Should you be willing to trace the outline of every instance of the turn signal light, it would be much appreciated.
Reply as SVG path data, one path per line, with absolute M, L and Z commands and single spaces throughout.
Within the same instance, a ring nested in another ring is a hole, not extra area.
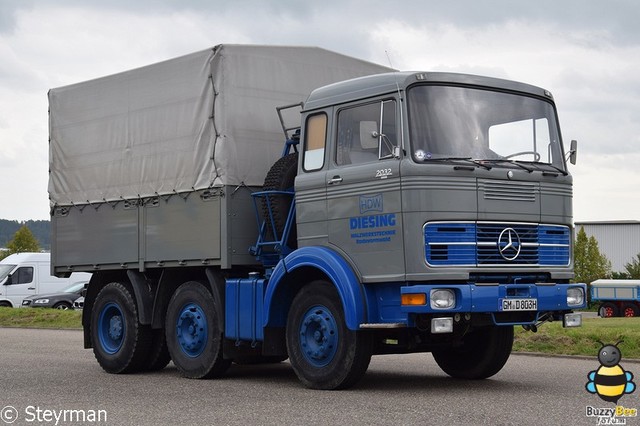
M 413 294 L 407 293 L 409 294 L 402 294 L 401 297 L 401 304 L 404 305 L 425 305 L 426 303 L 426 294 L 422 293 Z

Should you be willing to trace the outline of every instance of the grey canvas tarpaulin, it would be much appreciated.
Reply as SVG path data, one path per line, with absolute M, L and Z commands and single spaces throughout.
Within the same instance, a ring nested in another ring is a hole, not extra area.
M 50 168 L 49 191 L 52 204 L 61 206 L 150 197 L 229 185 L 261 186 L 268 169 L 281 154 L 283 137 L 275 107 L 303 101 L 314 88 L 358 76 L 391 71 L 387 68 L 318 48 L 265 46 L 219 45 L 214 48 L 110 76 L 50 90 Z

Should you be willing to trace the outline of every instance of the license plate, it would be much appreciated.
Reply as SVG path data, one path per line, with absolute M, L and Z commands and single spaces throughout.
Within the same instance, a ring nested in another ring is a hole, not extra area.
M 500 310 L 503 311 L 537 311 L 537 299 L 529 298 L 523 299 L 501 299 Z

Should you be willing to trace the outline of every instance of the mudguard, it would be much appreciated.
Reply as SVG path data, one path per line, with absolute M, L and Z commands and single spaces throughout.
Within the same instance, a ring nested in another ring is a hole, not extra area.
M 334 251 L 325 247 L 311 246 L 297 249 L 277 264 L 269 280 L 265 294 L 264 303 L 263 323 L 265 327 L 284 327 L 286 323 L 286 313 L 289 309 L 276 296 L 283 285 L 286 285 L 286 276 L 301 267 L 311 267 L 324 273 L 335 286 L 344 307 L 346 324 L 349 329 L 358 330 L 360 324 L 364 322 L 366 310 L 365 300 L 356 274 L 344 258 Z

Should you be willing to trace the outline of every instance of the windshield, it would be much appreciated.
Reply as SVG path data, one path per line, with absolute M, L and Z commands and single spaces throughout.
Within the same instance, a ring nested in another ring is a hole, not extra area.
M 563 170 L 565 169 L 560 140 L 560 134 L 556 121 L 554 108 L 552 104 L 541 99 L 517 94 L 464 87 L 432 86 L 415 86 L 409 90 L 408 98 L 412 155 L 417 162 L 427 162 L 431 159 L 461 158 L 479 160 L 487 160 L 508 166 L 510 161 L 521 161 L 552 165 Z
M 5 280 L 5 279 L 9 274 L 16 266 L 17 265 L 5 264 L 0 264 L 0 283 Z

